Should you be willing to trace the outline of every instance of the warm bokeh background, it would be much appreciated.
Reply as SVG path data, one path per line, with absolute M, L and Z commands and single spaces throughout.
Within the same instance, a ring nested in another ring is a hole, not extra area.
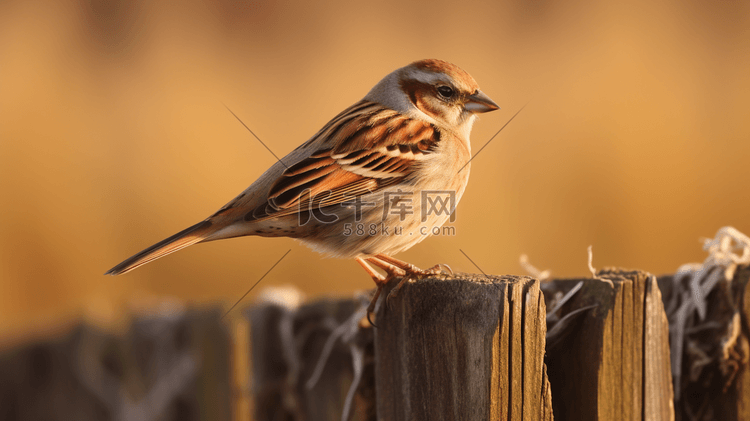
M 191 302 L 234 302 L 291 247 L 291 253 L 260 285 L 293 284 L 312 296 L 344 293 L 373 286 L 355 262 L 324 259 L 291 239 L 246 238 L 195 246 L 119 278 L 103 277 L 102 272 L 139 250 L 208 216 L 259 176 L 275 159 L 223 107 L 227 103 L 279 156 L 286 154 L 342 109 L 360 98 L 385 74 L 416 59 L 432 57 L 453 61 L 469 72 L 503 109 L 482 117 L 472 135 L 475 152 L 525 103 L 529 105 L 473 162 L 471 182 L 457 213 L 457 236 L 429 240 L 398 256 L 424 267 L 443 261 L 459 271 L 478 271 L 458 249 L 463 249 L 486 273 L 523 273 L 517 259 L 525 252 L 534 264 L 559 276 L 586 275 L 586 246 L 594 244 L 594 266 L 617 265 L 662 273 L 704 258 L 698 239 L 728 224 L 750 233 L 748 181 L 750 157 L 750 1 L 601 2 L 578 0 L 563 2 L 489 1 L 482 3 L 381 1 L 358 7 L 345 0 L 330 4 L 223 0 L 168 2 L 81 0 L 43 1 L 3 0 L 0 9 L 0 344 L 21 340 L 30 332 L 47 335 L 80 315 L 105 322 L 115 320 L 132 301 L 150 297 L 175 297 Z

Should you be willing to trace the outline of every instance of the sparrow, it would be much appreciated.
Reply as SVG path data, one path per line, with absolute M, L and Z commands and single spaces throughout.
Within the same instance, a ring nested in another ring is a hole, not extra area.
M 250 235 L 295 238 L 318 252 L 334 257 L 355 259 L 373 279 L 377 287 L 371 306 L 376 302 L 384 285 L 396 276 L 402 278 L 395 291 L 407 280 L 438 273 L 440 266 L 424 270 L 391 256 L 419 243 L 439 229 L 451 216 L 468 183 L 471 157 L 470 133 L 477 114 L 497 110 L 499 106 L 480 90 L 473 77 L 455 65 L 441 60 L 427 59 L 414 62 L 387 75 L 374 86 L 364 98 L 338 114 L 309 139 L 273 165 L 245 190 L 208 218 L 134 255 L 107 271 L 108 276 L 124 274 L 152 261 L 197 243 Z M 424 200 L 426 191 L 450 195 L 450 208 L 443 212 L 431 211 L 429 202 Z M 386 276 L 374 269 L 381 268 Z

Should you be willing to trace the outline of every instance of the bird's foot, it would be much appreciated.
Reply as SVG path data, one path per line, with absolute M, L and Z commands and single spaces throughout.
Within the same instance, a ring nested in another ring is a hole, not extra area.
M 391 277 L 390 275 L 387 277 L 379 273 L 370 266 L 366 261 L 361 258 L 356 258 L 357 261 L 373 279 L 376 284 L 377 288 L 374 295 L 369 304 L 367 310 L 367 320 L 372 326 L 377 327 L 377 326 L 372 320 L 371 316 L 376 310 L 376 305 L 384 286 L 390 281 Z
M 417 280 L 445 273 L 453 274 L 452 268 L 445 264 L 439 264 L 425 270 L 421 269 L 413 264 L 399 260 L 383 254 L 381 254 L 365 259 L 357 258 L 357 260 L 373 279 L 377 286 L 377 289 L 368 307 L 367 314 L 368 321 L 375 327 L 370 315 L 376 311 L 376 305 L 384 287 L 387 283 L 394 279 L 399 278 L 398 284 L 391 290 L 386 298 L 386 305 L 390 304 L 392 298 L 395 298 L 405 283 L 411 280 Z M 370 264 L 382 269 L 387 273 L 386 277 L 374 270 Z
M 400 290 L 407 281 L 414 280 L 418 280 L 444 273 L 446 273 L 445 267 L 448 273 L 453 274 L 452 269 L 447 265 L 443 264 L 439 264 L 425 270 L 419 268 L 411 263 L 405 262 L 383 254 L 378 254 L 373 259 L 389 265 L 389 267 L 393 267 L 402 270 L 403 274 L 398 284 L 391 290 L 386 298 L 386 303 L 397 296 Z M 372 262 L 380 267 L 383 267 L 374 262 Z

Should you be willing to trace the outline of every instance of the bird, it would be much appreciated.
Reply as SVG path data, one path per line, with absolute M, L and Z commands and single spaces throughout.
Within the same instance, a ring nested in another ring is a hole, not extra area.
M 141 251 L 110 269 L 105 275 L 122 275 L 152 261 L 195 244 L 242 236 L 291 237 L 327 256 L 357 260 L 378 287 L 369 306 L 371 311 L 385 285 L 394 278 L 402 278 L 392 294 L 407 280 L 432 275 L 442 270 L 440 265 L 424 270 L 392 256 L 428 238 L 452 216 L 469 180 L 471 153 L 470 134 L 477 115 L 499 109 L 498 105 L 483 92 L 471 75 L 452 63 L 435 59 L 423 59 L 393 71 L 380 80 L 363 98 L 334 117 L 309 139 L 274 164 L 246 189 L 209 217 Z

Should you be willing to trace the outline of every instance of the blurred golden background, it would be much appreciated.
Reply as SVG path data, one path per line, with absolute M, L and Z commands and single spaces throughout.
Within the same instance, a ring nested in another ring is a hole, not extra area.
M 0 1 L 0 215 L 0 346 L 58 331 L 77 317 L 111 324 L 135 301 L 169 297 L 195 303 L 233 303 L 288 250 L 292 251 L 246 300 L 245 304 L 264 286 L 292 284 L 311 296 L 345 293 L 374 286 L 356 262 L 325 259 L 293 240 L 249 237 L 194 246 L 120 277 L 103 277 L 105 271 L 128 256 L 208 216 L 250 184 L 276 160 L 225 108 L 226 103 L 279 157 L 288 153 L 344 108 L 362 97 L 384 74 L 420 58 L 439 58 L 461 65 L 503 109 L 483 116 L 471 134 L 475 152 L 525 103 L 529 105 L 473 162 L 471 181 L 457 213 L 455 237 L 432 238 L 398 257 L 424 267 L 446 262 L 458 271 L 478 272 L 459 248 L 487 273 L 524 273 L 517 260 L 524 252 L 537 267 L 551 269 L 554 276 L 587 275 L 586 247 L 594 245 L 594 266 L 616 265 L 664 273 L 705 257 L 698 240 L 729 224 L 749 234 L 750 90 L 750 2 L 638 1 L 627 4 L 578 0 L 563 2 L 431 2 L 422 4 L 388 1 L 356 5 L 345 0 L 329 4 L 224 0 L 169 2 L 123 1 Z

